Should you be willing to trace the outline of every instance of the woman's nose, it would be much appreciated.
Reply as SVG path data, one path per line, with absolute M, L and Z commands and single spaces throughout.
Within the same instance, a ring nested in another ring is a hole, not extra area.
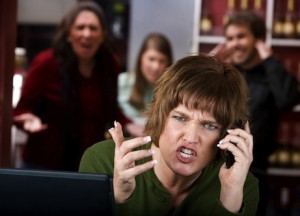
M 185 131 L 184 140 L 185 141 L 189 143 L 195 143 L 199 142 L 200 136 L 199 138 L 198 125 L 194 124 L 188 124 L 188 125 Z
M 158 70 L 160 65 L 159 62 L 155 61 L 153 61 L 151 65 L 152 65 L 152 69 L 154 70 Z
M 83 36 L 88 37 L 91 35 L 91 30 L 89 28 L 85 28 L 83 31 Z

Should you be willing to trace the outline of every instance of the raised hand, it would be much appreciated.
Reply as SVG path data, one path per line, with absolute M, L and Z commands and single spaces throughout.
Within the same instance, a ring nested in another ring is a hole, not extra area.
M 153 155 L 153 149 L 142 150 L 138 150 L 132 151 L 133 149 L 146 144 L 152 140 L 149 136 L 143 137 L 139 137 L 129 140 L 125 140 L 123 135 L 121 123 L 115 122 L 115 127 L 110 129 L 109 131 L 115 143 L 114 173 L 113 181 L 115 200 L 118 203 L 122 203 L 126 201 L 130 197 L 134 191 L 136 186 L 135 180 L 135 176 L 148 170 L 153 168 L 157 162 L 152 160 L 146 163 L 138 165 L 135 164 L 135 161 L 144 158 L 148 157 Z
M 231 58 L 231 53 L 232 51 L 228 48 L 227 48 L 225 44 L 219 44 L 217 45 L 209 52 L 210 54 L 215 56 L 217 57 L 224 62 L 229 64 L 232 63 Z
M 23 125 L 23 129 L 28 132 L 33 133 L 39 132 L 45 130 L 47 127 L 47 125 L 42 123 L 41 119 L 35 115 L 30 113 L 26 113 L 14 117 L 13 120 L 14 121 L 18 123 L 24 124 Z
M 235 162 L 228 170 L 224 164 L 221 168 L 219 174 L 221 186 L 220 200 L 224 207 L 233 212 L 238 212 L 241 207 L 243 200 L 243 189 L 246 178 L 251 164 L 253 160 L 253 137 L 250 133 L 249 123 L 247 122 L 244 129 L 235 128 L 237 129 L 228 130 L 228 135 L 224 139 L 223 138 L 217 146 L 222 149 L 227 149 L 232 152 L 234 156 Z M 231 143 L 231 142 L 236 143 L 236 146 Z
M 272 55 L 272 49 L 265 44 L 262 40 L 257 40 L 256 44 L 255 45 L 256 48 L 261 59 L 264 60 L 270 56 Z

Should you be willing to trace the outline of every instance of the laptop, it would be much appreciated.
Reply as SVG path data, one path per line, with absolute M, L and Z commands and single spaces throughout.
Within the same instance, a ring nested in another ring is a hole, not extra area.
M 0 168 L 0 215 L 17 215 L 48 216 L 61 215 L 84 216 L 91 216 L 95 215 L 102 216 L 106 216 L 115 215 L 115 210 L 113 194 L 112 178 L 108 175 L 102 174 L 93 174 L 73 172 L 50 171 L 38 170 L 26 170 L 18 169 Z

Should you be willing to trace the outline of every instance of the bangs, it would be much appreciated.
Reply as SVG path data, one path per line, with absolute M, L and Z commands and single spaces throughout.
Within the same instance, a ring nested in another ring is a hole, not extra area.
M 181 89 L 178 94 L 178 104 L 181 103 L 185 106 L 190 109 L 195 109 L 207 112 L 212 113 L 217 122 L 225 127 L 228 127 L 237 121 L 236 118 L 238 110 L 234 109 L 238 105 L 238 101 L 242 101 L 237 98 L 233 98 L 237 96 L 236 95 L 233 90 L 237 88 L 229 84 L 228 79 L 214 77 L 211 73 L 210 76 L 206 76 L 206 81 L 202 83 L 201 89 L 198 85 L 193 86 L 193 84 L 187 85 L 188 87 L 185 89 Z M 214 87 L 218 85 L 218 88 Z
M 189 109 L 195 109 L 208 112 L 213 112 L 216 102 L 215 100 L 207 98 L 207 96 L 203 97 L 201 95 L 197 94 L 187 94 L 181 93 L 177 96 L 179 96 L 178 101 L 180 102 Z

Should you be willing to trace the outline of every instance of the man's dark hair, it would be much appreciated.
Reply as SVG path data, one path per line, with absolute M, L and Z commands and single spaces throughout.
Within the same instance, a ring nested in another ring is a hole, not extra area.
M 224 27 L 224 32 L 226 32 L 227 28 L 231 25 L 238 25 L 247 26 L 250 30 L 254 36 L 255 38 L 265 40 L 266 32 L 266 26 L 264 20 L 260 17 L 254 13 L 250 11 L 240 11 L 242 12 L 237 12 L 230 16 L 227 22 Z

